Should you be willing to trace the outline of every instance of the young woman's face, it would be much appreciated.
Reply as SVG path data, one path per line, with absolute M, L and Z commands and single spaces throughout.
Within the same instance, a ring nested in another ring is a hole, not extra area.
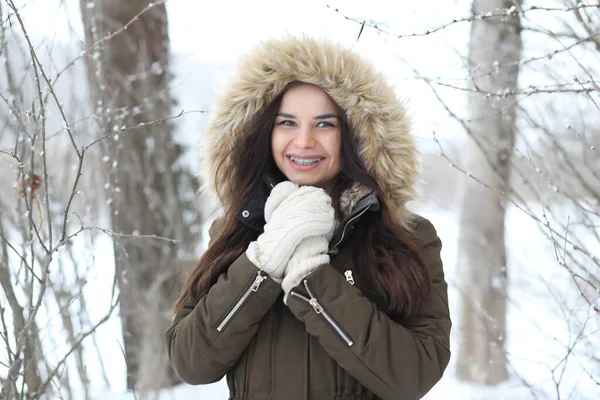
M 309 84 L 299 84 L 291 87 L 284 94 L 273 128 L 271 142 L 274 159 L 281 172 L 291 181 L 299 185 L 307 185 L 320 187 L 330 192 L 341 169 L 341 128 L 337 108 L 332 100 L 322 88 Z

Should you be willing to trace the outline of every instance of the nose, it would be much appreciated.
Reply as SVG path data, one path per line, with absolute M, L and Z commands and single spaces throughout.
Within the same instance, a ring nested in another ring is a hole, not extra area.
M 306 126 L 301 128 L 296 138 L 296 145 L 301 148 L 313 148 L 316 144 L 316 140 L 315 133 L 310 126 Z

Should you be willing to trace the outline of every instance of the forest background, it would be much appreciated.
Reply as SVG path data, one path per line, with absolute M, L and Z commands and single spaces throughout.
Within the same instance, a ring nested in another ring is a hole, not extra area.
M 453 322 L 451 363 L 443 378 L 425 399 L 600 399 L 600 54 L 600 3 L 589 0 L 432 0 L 424 2 L 307 0 L 302 3 L 270 0 L 213 2 L 118 0 L 0 0 L 0 349 L 0 399 L 228 398 L 224 381 L 198 388 L 181 384 L 167 365 L 164 336 L 183 277 L 207 245 L 206 228 L 220 211 L 204 199 L 196 151 L 216 96 L 234 70 L 236 59 L 262 40 L 302 34 L 331 39 L 369 58 L 408 103 L 423 159 L 423 198 L 410 207 L 433 221 L 442 240 Z

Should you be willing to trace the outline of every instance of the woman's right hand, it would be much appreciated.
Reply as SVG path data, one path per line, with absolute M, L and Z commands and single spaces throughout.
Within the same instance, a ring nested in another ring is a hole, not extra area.
M 324 190 L 316 187 L 308 186 L 299 187 L 291 182 L 286 181 L 277 185 L 272 191 L 265 205 L 265 218 L 266 222 L 263 233 L 255 241 L 251 242 L 246 252 L 247 257 L 252 263 L 275 279 L 281 280 L 286 267 L 298 244 L 305 238 L 329 233 L 334 227 L 334 210 L 331 204 L 331 198 Z

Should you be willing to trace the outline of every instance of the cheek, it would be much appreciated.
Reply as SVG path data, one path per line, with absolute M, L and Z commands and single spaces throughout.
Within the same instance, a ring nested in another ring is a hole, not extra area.
M 282 144 L 281 135 L 277 134 L 278 133 L 274 130 L 271 136 L 271 148 L 274 156 L 278 158 L 279 154 L 283 148 L 282 149 Z
M 338 163 L 340 162 L 341 158 L 341 133 L 340 133 L 332 140 L 329 146 L 330 154 L 335 155 L 335 159 L 336 158 Z
M 342 148 L 341 134 L 340 134 L 336 143 L 336 152 L 335 154 L 337 155 L 336 160 L 336 167 L 338 173 L 342 170 L 342 159 L 341 146 Z
M 288 146 L 289 142 L 290 141 L 286 139 L 286 135 L 279 134 L 276 130 L 274 130 L 271 137 L 271 148 L 273 157 L 278 166 L 281 167 L 284 161 L 284 154 Z

